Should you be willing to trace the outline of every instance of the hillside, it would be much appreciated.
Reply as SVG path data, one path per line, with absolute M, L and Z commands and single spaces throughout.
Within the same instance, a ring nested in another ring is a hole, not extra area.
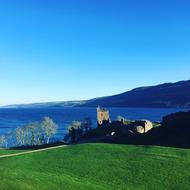
M 29 108 L 33 109 L 34 107 L 35 109 L 42 108 L 57 108 L 70 107 L 74 107 L 79 106 L 86 103 L 86 101 L 61 101 L 59 102 L 51 102 L 39 103 L 25 104 L 21 104 L 9 105 L 1 107 L 3 108 L 25 108 L 23 109 L 27 108 L 25 109 Z
M 1 159 L 0 170 L 0 190 L 18 190 L 22 189 L 39 190 L 57 189 L 72 190 L 86 190 L 91 189 L 108 190 L 119 189 L 117 190 L 150 189 L 168 190 L 173 189 L 190 189 L 189 178 L 190 180 L 190 150 L 147 146 L 113 145 L 115 144 L 85 144 L 81 145 L 75 145 L 64 148 L 14 157 Z
M 88 106 L 92 107 L 96 106 L 111 107 L 165 107 L 170 107 L 189 108 L 190 106 L 190 80 L 188 81 L 183 81 L 175 83 L 168 83 L 155 86 L 137 88 L 127 92 L 120 94 L 103 98 L 88 101 L 87 103 L 82 104 L 82 106 Z
M 3 108 L 52 108 L 75 107 L 95 107 L 99 106 L 106 107 L 144 107 L 157 108 L 155 107 L 164 108 L 190 108 L 190 80 L 186 81 L 182 81 L 175 83 L 167 83 L 159 85 L 147 87 L 142 87 L 138 88 L 116 95 L 97 98 L 91 99 L 92 100 L 74 101 L 52 102 L 45 103 L 41 103 L 13 105 L 6 106 Z

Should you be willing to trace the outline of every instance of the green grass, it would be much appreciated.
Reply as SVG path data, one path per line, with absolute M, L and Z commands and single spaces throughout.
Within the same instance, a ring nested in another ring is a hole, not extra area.
M 50 189 L 63 190 L 121 190 L 141 190 L 146 189 L 150 190 L 155 189 L 162 190 L 181 190 L 190 189 L 190 150 L 144 146 L 121 145 L 103 144 L 84 144 L 82 145 L 75 145 L 64 148 L 51 150 L 32 154 L 0 159 L 0 190 L 14 190 L 19 189 L 23 190 L 27 189 L 34 190 L 46 190 Z
M 161 127 L 161 124 L 159 123 L 153 122 L 153 127 Z
M 16 150 L 4 149 L 0 149 L 0 155 L 15 154 L 13 153 L 24 152 L 21 150 Z

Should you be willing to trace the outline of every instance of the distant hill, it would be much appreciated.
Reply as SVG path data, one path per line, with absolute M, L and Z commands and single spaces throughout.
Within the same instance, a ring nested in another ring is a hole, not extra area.
M 21 105 L 9 105 L 4 108 L 49 108 L 72 107 L 95 107 L 99 106 L 106 107 L 149 107 L 154 108 L 158 107 L 163 108 L 190 108 L 190 80 L 186 81 L 182 81 L 174 83 L 167 83 L 159 85 L 153 86 L 136 88 L 132 90 L 116 95 L 82 101 L 69 101 L 57 102 L 41 103 Z
M 190 108 L 190 80 L 186 81 L 182 81 L 175 83 L 167 83 L 155 86 L 145 87 L 140 87 L 124 93 L 112 96 L 97 99 L 91 100 L 88 101 L 83 104 L 80 105 L 82 106 L 93 107 L 99 106 L 106 107 L 153 107 L 151 108 L 157 107 L 170 108 L 168 107 L 189 108 Z
M 39 108 L 58 108 L 69 107 L 73 107 L 80 106 L 80 105 L 85 103 L 87 101 L 65 101 L 61 102 L 53 102 L 41 103 L 25 104 L 21 104 L 9 105 L 1 107 L 3 108 L 36 108 L 34 109 Z

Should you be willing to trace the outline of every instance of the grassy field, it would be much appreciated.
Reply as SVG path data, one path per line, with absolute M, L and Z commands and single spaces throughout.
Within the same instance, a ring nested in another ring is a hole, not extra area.
M 69 189 L 74 190 L 121 190 L 141 190 L 145 189 L 150 190 L 156 189 L 171 190 L 190 190 L 190 150 L 144 146 L 119 145 L 105 144 L 84 144 L 82 145 L 75 145 L 63 148 L 14 157 L 0 159 L 0 190 L 23 190 L 27 189 L 34 190 L 49 190 L 47 189 L 65 190 Z
M 15 154 L 13 153 L 24 152 L 21 150 L 14 150 L 4 149 L 0 149 L 0 155 Z

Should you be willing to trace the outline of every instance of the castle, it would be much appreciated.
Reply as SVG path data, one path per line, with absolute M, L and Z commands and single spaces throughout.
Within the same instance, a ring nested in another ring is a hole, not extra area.
M 138 120 L 125 122 L 128 121 L 124 118 L 121 118 L 121 120 L 113 121 L 111 122 L 109 114 L 109 111 L 107 109 L 98 107 L 97 110 L 97 121 L 98 127 L 104 127 L 117 128 L 121 128 L 121 127 L 129 132 L 129 131 L 133 133 L 142 133 L 140 134 L 146 133 L 153 128 L 153 123 L 147 120 Z
M 110 122 L 109 111 L 107 109 L 98 107 L 97 110 L 97 119 L 98 125 L 99 127 L 103 125 L 103 123 L 105 123 L 106 121 L 106 123 L 109 122 Z

